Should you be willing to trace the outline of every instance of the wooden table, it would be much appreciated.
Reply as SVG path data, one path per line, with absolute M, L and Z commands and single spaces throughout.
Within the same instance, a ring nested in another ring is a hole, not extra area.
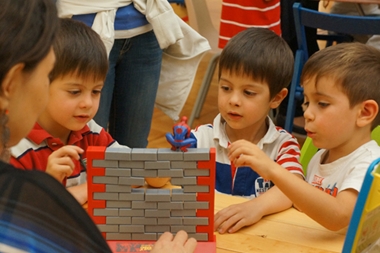
M 217 246 L 217 253 L 238 252 L 246 253 L 249 252 L 266 252 L 277 253 L 290 252 L 294 253 L 301 252 L 313 253 L 330 252 L 341 252 L 343 246 L 346 230 L 342 230 L 337 232 L 329 231 L 314 221 L 303 213 L 292 208 L 282 212 L 264 217 L 261 221 L 251 226 L 244 228 L 233 234 L 225 234 L 221 235 L 216 232 Z M 215 201 L 215 210 L 216 212 L 232 204 L 240 203 L 247 200 L 243 198 L 220 194 L 216 194 Z
M 259 252 L 282 253 L 287 252 L 296 253 L 300 252 L 315 253 L 337 253 L 341 252 L 343 246 L 346 230 L 335 232 L 327 230 L 303 213 L 293 208 L 287 210 L 276 214 L 267 216 L 254 225 L 244 228 L 233 234 L 220 234 L 215 231 L 216 239 L 216 253 L 254 253 Z M 216 193 L 215 196 L 215 212 L 216 212 L 230 205 L 240 203 L 248 200 L 244 198 Z M 169 183 L 162 188 L 174 188 Z M 87 210 L 87 203 L 82 206 Z

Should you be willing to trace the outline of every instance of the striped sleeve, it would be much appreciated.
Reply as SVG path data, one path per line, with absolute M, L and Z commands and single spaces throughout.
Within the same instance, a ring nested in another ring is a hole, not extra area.
M 43 142 L 39 145 L 38 145 L 26 138 L 24 138 L 15 146 L 11 148 L 11 157 L 10 162 L 14 167 L 27 170 L 31 170 L 35 169 L 45 171 L 47 163 L 48 158 L 52 151 L 47 147 L 45 142 Z
M 258 27 L 267 28 L 275 32 L 276 34 L 281 35 L 280 10 L 280 0 L 267 1 L 259 0 L 251 1 L 253 0 L 223 0 L 222 5 L 219 40 L 219 48 L 224 48 L 229 39 L 238 33 L 250 27 Z
M 299 161 L 300 155 L 300 148 L 298 143 L 296 139 L 295 138 L 291 138 L 282 143 L 282 144 L 279 149 L 277 158 L 276 160 L 278 164 L 285 168 L 292 173 L 299 174 L 303 176 L 304 176 L 302 166 Z

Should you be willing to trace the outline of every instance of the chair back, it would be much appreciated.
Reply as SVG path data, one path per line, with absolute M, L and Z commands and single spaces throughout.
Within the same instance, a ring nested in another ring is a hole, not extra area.
M 289 98 L 284 129 L 292 133 L 293 121 L 295 113 L 296 99 L 298 100 L 303 99 L 303 90 L 300 84 L 300 78 L 302 71 L 302 69 L 308 58 L 308 52 L 306 40 L 305 27 L 315 28 L 338 33 L 347 34 L 367 35 L 380 34 L 380 16 L 357 16 L 333 14 L 317 11 L 302 7 L 301 3 L 294 3 L 293 8 L 295 25 L 298 45 L 298 49 L 295 56 L 295 64 L 292 82 L 289 91 Z M 319 39 L 330 40 L 334 40 L 339 42 L 346 41 L 344 38 L 334 35 L 326 35 L 324 36 L 319 36 Z
M 183 5 L 185 4 L 184 1 L 185 0 L 168 0 L 169 3 L 173 3 Z
M 308 53 L 307 49 L 305 27 L 315 28 L 342 34 L 369 35 L 376 34 L 380 34 L 380 17 L 372 16 L 357 16 L 334 14 L 312 10 L 307 8 L 302 7 L 300 3 L 295 3 L 293 7 L 298 47 Z M 334 39 L 328 35 L 326 37 L 322 36 L 319 38 Z M 309 58 L 307 54 L 304 55 L 308 58 Z

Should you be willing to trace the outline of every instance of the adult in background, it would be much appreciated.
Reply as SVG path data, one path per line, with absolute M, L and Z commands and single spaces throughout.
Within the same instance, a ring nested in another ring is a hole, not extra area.
M 57 5 L 60 17 L 70 17 L 83 22 L 99 33 L 109 52 L 109 68 L 102 92 L 99 109 L 94 119 L 99 125 L 108 130 L 111 135 L 121 144 L 134 148 L 143 148 L 147 146 L 159 80 L 162 60 L 162 50 L 153 31 L 152 25 L 148 22 L 146 16 L 138 10 L 131 1 L 105 1 L 83 0 L 79 1 L 73 0 L 58 0 Z

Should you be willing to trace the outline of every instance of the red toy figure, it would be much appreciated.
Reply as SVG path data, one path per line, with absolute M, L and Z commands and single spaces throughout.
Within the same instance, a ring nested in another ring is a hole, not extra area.
M 166 134 L 166 138 L 168 142 L 172 145 L 172 150 L 180 150 L 186 153 L 187 149 L 187 148 L 196 147 L 197 140 L 196 139 L 192 133 L 190 128 L 187 124 L 187 117 L 183 116 L 181 120 L 182 121 L 178 123 L 173 126 L 173 134 L 169 133 Z

